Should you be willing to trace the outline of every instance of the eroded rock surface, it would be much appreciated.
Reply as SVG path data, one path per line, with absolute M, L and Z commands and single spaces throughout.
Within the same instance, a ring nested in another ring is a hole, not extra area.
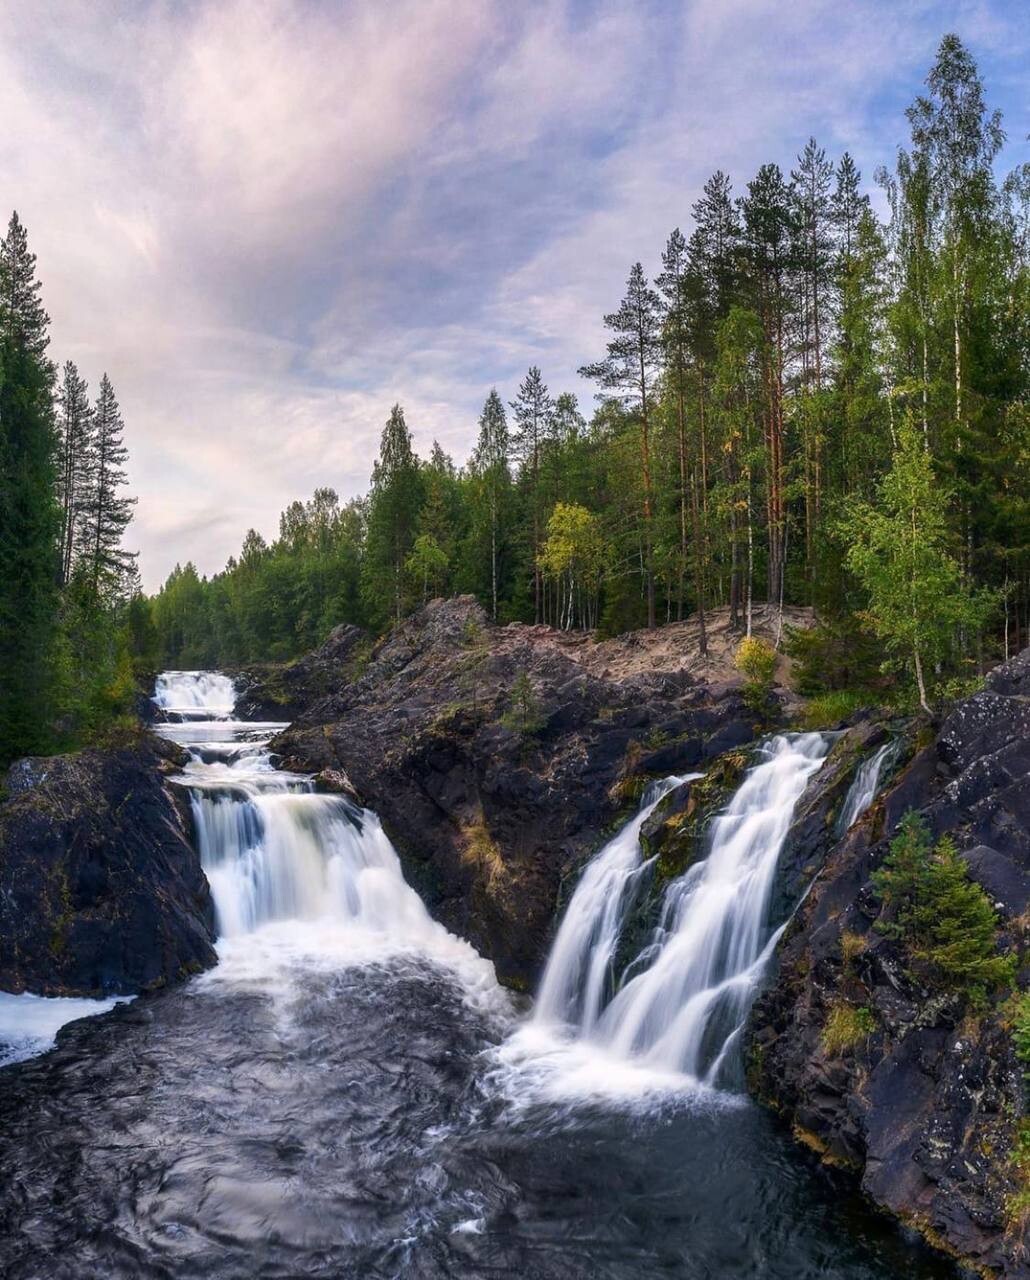
M 174 746 L 142 733 L 119 747 L 16 762 L 7 774 L 7 798 L 0 806 L 0 990 L 48 995 L 97 996 L 153 989 L 208 967 L 215 962 L 213 911 L 207 882 L 188 836 L 186 817 L 162 774 L 177 767 Z
M 431 602 L 375 649 L 361 674 L 314 704 L 273 745 L 285 766 L 310 772 L 343 771 L 365 804 L 375 809 L 405 862 L 405 871 L 435 915 L 494 961 L 501 978 L 516 986 L 532 983 L 543 961 L 564 881 L 598 847 L 606 831 L 635 806 L 645 777 L 687 772 L 754 737 L 754 718 L 740 698 L 738 681 L 705 686 L 683 669 L 615 676 L 600 674 L 582 659 L 583 642 L 566 642 L 548 629 L 519 625 L 493 627 L 473 597 Z

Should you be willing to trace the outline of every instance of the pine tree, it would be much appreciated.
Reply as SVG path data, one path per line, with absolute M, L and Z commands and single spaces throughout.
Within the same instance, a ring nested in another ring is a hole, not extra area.
M 656 625 L 654 555 L 654 498 L 652 478 L 651 433 L 655 382 L 661 354 L 661 310 L 659 296 L 649 285 L 639 262 L 632 267 L 628 280 L 626 295 L 618 311 L 605 316 L 605 326 L 615 335 L 608 344 L 605 359 L 579 369 L 581 375 L 597 381 L 604 389 L 618 392 L 616 398 L 638 418 L 640 434 L 640 471 L 642 482 L 642 556 L 647 605 L 647 624 L 650 629 Z
M 89 402 L 87 385 L 73 362 L 67 361 L 63 367 L 57 395 L 57 422 L 59 450 L 58 494 L 62 512 L 62 524 L 60 560 L 62 585 L 66 585 L 71 579 L 76 553 L 81 551 L 77 538 L 84 524 L 85 506 L 89 498 L 91 474 L 95 451 L 93 406 Z
M 90 584 L 96 599 L 111 599 L 123 594 L 127 578 L 131 572 L 137 556 L 123 549 L 122 539 L 131 519 L 136 499 L 124 496 L 122 490 L 127 480 L 125 469 L 128 453 L 123 440 L 124 424 L 111 381 L 104 373 L 93 415 L 93 427 L 86 452 L 84 494 L 81 506 L 79 538 Z
M 763 415 L 767 458 L 765 467 L 768 598 L 782 602 L 785 594 L 787 517 L 786 493 L 787 473 L 785 395 L 785 374 L 793 306 L 790 285 L 793 233 L 789 193 L 778 165 L 766 164 L 756 174 L 741 205 L 744 225 L 748 284 L 752 307 L 762 323 L 765 340 L 763 346 L 766 364 Z
M 826 339 L 828 330 L 830 277 L 833 254 L 831 191 L 834 168 L 814 138 L 810 138 L 791 175 L 791 195 L 794 203 L 793 226 L 796 238 L 795 260 L 797 264 L 801 295 L 800 316 L 801 391 L 796 408 L 802 435 L 804 470 L 805 528 L 805 570 L 812 591 L 816 577 L 816 536 L 820 525 L 824 482 L 824 449 L 828 406 L 823 395 Z
M 48 746 L 55 693 L 53 665 L 57 638 L 58 543 L 62 516 L 56 497 L 58 476 L 52 398 L 54 370 L 46 355 L 48 319 L 40 299 L 41 286 L 35 276 L 35 256 L 29 251 L 25 230 L 15 212 L 0 247 L 0 567 L 0 761 Z
M 541 621 L 542 599 L 540 570 L 538 561 L 541 538 L 542 517 L 540 475 L 542 453 L 549 436 L 554 405 L 538 366 L 531 366 L 520 386 L 517 396 L 510 404 L 515 424 L 511 439 L 513 457 L 518 461 L 528 478 L 531 521 L 531 555 L 533 568 L 534 620 L 537 624 Z

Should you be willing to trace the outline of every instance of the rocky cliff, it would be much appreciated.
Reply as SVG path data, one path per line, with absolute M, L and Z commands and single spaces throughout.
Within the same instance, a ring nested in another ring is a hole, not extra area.
M 998 914 L 998 947 L 1023 951 L 1030 898 L 1030 655 L 1030 649 L 989 676 L 983 691 L 957 704 L 935 733 L 927 729 L 909 748 L 909 757 L 859 823 L 835 843 L 833 777 L 824 773 L 807 795 L 792 842 L 794 865 L 806 862 L 818 873 L 781 946 L 777 976 L 753 1008 L 749 1031 L 749 1077 L 754 1090 L 788 1119 L 798 1137 L 830 1163 L 853 1170 L 870 1199 L 985 1275 L 1028 1277 L 1026 1222 L 1014 1203 L 1022 1182 L 1014 1157 L 1027 1104 L 1022 1067 L 1014 1053 L 1010 1032 L 1011 1004 L 998 992 L 984 1010 L 972 1008 L 953 993 L 920 984 L 907 964 L 902 940 L 890 938 L 874 926 L 881 908 L 870 876 L 883 862 L 900 820 L 909 809 L 919 811 L 934 836 L 952 835 L 972 876 L 986 890 Z
M 565 882 L 598 847 L 607 831 L 636 804 L 645 777 L 689 771 L 754 738 L 755 718 L 742 702 L 737 680 L 706 684 L 687 671 L 689 650 L 667 651 L 660 662 L 631 638 L 605 645 L 524 625 L 492 626 L 473 597 L 432 602 L 376 647 L 356 677 L 317 701 L 273 744 L 285 767 L 320 773 L 327 785 L 340 785 L 344 773 L 365 804 L 375 809 L 404 861 L 406 873 L 435 915 L 492 959 L 502 979 L 517 987 L 531 985 L 542 963 Z M 257 685 L 249 692 L 257 706 L 264 694 Z
M 131 735 L 119 746 L 18 762 L 7 772 L 5 800 L 0 805 L 0 989 L 51 995 L 96 996 L 153 989 L 207 967 L 215 962 L 213 910 L 207 882 L 188 835 L 187 821 L 162 773 L 175 768 L 175 748 L 147 733 Z

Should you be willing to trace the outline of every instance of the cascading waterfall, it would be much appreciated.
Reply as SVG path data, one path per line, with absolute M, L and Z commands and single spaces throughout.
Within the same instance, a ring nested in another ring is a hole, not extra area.
M 644 820 L 677 779 L 668 780 L 635 818 L 589 865 L 571 900 L 548 961 L 534 1018 L 538 1025 L 559 1027 L 564 1035 L 596 1045 L 614 1059 L 717 1084 L 780 931 L 769 920 L 769 904 L 777 866 L 797 802 L 827 753 L 828 739 L 816 733 L 778 736 L 761 748 L 761 761 L 750 770 L 725 812 L 712 820 L 707 855 L 667 888 L 655 937 L 627 969 L 621 986 L 608 999 L 605 981 L 632 898 L 632 886 L 644 866 L 638 836 Z
M 177 780 L 189 789 L 200 858 L 212 890 L 222 953 L 259 935 L 284 950 L 299 948 L 308 954 L 323 948 L 338 958 L 341 948 L 363 944 L 379 955 L 385 950 L 421 951 L 459 970 L 468 987 L 495 988 L 492 966 L 431 918 L 420 898 L 405 882 L 400 863 L 375 814 L 339 796 L 315 794 L 309 778 L 275 769 L 269 750 L 270 738 L 285 725 L 232 721 L 233 684 L 227 677 L 207 672 L 173 672 L 160 678 L 154 699 L 169 712 L 190 712 L 180 722 L 161 725 L 161 731 L 187 749 L 191 759 Z
M 693 774 L 680 777 L 672 776 L 650 786 L 643 795 L 638 812 L 586 867 L 567 909 L 547 963 L 534 1014 L 539 1022 L 558 1022 L 576 1025 L 583 1035 L 592 1033 L 610 993 L 607 989 L 621 929 L 647 865 L 642 858 L 640 835 L 643 825 L 662 799 L 674 788 L 704 775 Z
M 846 796 L 837 827 L 838 833 L 843 834 L 865 813 L 875 798 L 884 768 L 896 759 L 900 744 L 896 739 L 884 744 L 859 766 Z

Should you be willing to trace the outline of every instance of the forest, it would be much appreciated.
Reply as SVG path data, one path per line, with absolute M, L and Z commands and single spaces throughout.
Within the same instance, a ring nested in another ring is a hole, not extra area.
M 420 459 L 401 405 L 389 411 L 367 496 L 342 502 L 329 484 L 286 508 L 272 543 L 252 529 L 222 572 L 201 578 L 192 562 L 177 566 L 152 600 L 141 596 L 134 558 L 121 546 L 133 507 L 124 490 L 126 452 L 116 395 L 105 374 L 94 404 L 75 365 L 52 363 L 34 258 L 16 214 L 0 251 L 0 555 L 0 758 L 77 742 L 129 708 L 139 672 L 290 659 L 320 642 L 337 623 L 356 622 L 380 634 L 434 595 L 474 592 L 494 618 L 616 633 L 696 615 L 703 652 L 707 611 L 722 605 L 746 637 L 754 603 L 814 605 L 822 624 L 804 644 L 817 687 L 892 690 L 923 704 L 1030 641 L 1030 165 L 1003 176 L 995 170 L 1005 136 L 970 53 L 950 34 L 907 114 L 910 142 L 867 183 L 848 153 L 832 158 L 812 137 L 787 171 L 770 161 L 739 190 L 723 171 L 713 174 L 689 210 L 689 234 L 673 229 L 650 272 L 633 263 L 621 302 L 604 320 L 608 343 L 579 373 L 589 389 L 554 393 L 533 365 L 507 402 L 495 388 L 485 398 L 473 452 L 460 468 L 438 445 Z
M 127 455 L 121 411 L 110 379 L 104 373 L 95 402 L 75 364 L 68 360 L 59 371 L 48 353 L 48 320 L 25 227 L 15 212 L 0 246 L 0 564 L 0 765 L 19 755 L 68 749 L 94 737 L 133 709 L 139 679 L 152 664 L 155 641 L 148 600 L 141 594 L 136 558 L 121 545 L 135 502 L 124 493 Z
M 745 635 L 755 601 L 814 605 L 824 623 L 820 659 L 860 654 L 839 679 L 869 683 L 899 672 L 925 706 L 935 689 L 1030 641 L 1030 165 L 998 177 L 1003 121 L 989 108 L 975 62 L 956 36 L 944 37 L 922 93 L 907 111 L 911 142 L 875 174 L 876 203 L 850 155 L 830 157 L 812 137 L 788 172 L 768 162 L 738 192 L 725 172 L 714 173 L 690 210 L 690 235 L 673 229 L 651 275 L 633 263 L 620 305 L 604 319 L 608 346 L 578 372 L 599 393 L 592 413 L 570 389 L 553 396 L 539 368 L 531 366 L 507 405 L 495 388 L 485 398 L 472 457 L 460 469 L 437 445 L 421 460 L 400 404 L 388 415 L 368 495 L 342 504 L 329 486 L 289 506 L 270 545 L 253 529 L 223 572 L 202 580 L 191 563 L 176 567 L 153 603 L 163 663 L 188 667 L 294 656 L 344 620 L 382 631 L 432 595 L 474 591 L 494 618 L 618 632 L 698 615 L 703 648 L 705 611 L 725 605 Z

